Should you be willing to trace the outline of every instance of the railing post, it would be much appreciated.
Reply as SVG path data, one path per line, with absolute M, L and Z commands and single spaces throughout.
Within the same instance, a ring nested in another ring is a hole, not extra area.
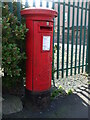
M 83 46 L 83 50 L 82 63 L 82 74 L 84 70 L 84 63 L 85 51 L 85 47 L 86 35 L 86 28 L 87 16 L 87 1 L 86 3 L 86 7 L 85 14 L 84 27 L 84 37 Z
M 54 38 L 55 32 L 55 17 L 53 20 L 53 54 L 52 67 L 52 76 L 53 84 L 55 87 L 54 75 L 54 40 L 55 36 Z M 54 9 L 54 1 L 53 4 L 52 9 Z
M 58 0 L 58 18 L 57 31 L 57 80 L 59 77 L 59 45 L 60 33 L 60 0 Z
M 83 2 L 82 0 L 82 4 L 81 15 L 81 19 L 80 23 L 81 21 L 80 25 L 81 23 L 80 28 L 80 39 L 79 52 L 79 65 L 78 70 L 78 74 L 80 74 L 80 69 L 81 57 L 81 50 L 82 38 L 82 31 L 83 19 Z
M 88 18 L 89 16 L 88 23 L 88 73 L 90 76 L 90 1 L 89 3 L 89 13 Z
M 68 26 L 67 33 L 67 57 L 66 70 L 66 76 L 68 76 L 68 67 L 69 55 L 69 37 L 70 25 L 70 2 L 68 2 L 68 21 L 67 28 Z
M 79 10 L 80 12 L 79 7 L 79 0 L 78 0 L 77 7 L 78 5 L 77 9 L 77 13 L 76 24 L 76 40 L 75 53 L 75 72 L 74 72 L 76 76 L 77 70 L 77 51 L 78 39 L 78 31 L 79 27 L 78 29 L 79 25 L 79 12 L 80 14 Z
M 35 7 L 35 0 L 33 0 L 33 7 Z
M 63 0 L 63 24 L 62 37 L 62 79 L 64 76 L 64 48 L 65 42 L 64 44 L 65 38 L 65 1 Z
M 42 0 L 40 0 L 40 7 L 42 7 Z
M 21 23 L 21 13 L 20 15 L 21 5 L 20 0 L 17 0 L 17 13 L 18 19 Z
M 10 12 L 13 13 L 13 6 L 12 2 L 9 2 L 8 5 L 10 9 Z
M 28 8 L 29 7 L 28 2 L 28 0 L 26 0 L 25 3 L 25 8 Z
M 75 2 L 73 2 L 73 6 L 72 19 L 72 36 L 71 40 L 72 38 L 71 43 L 71 71 L 70 75 L 72 76 L 73 70 L 73 50 L 74 38 L 74 27 L 75 15 Z
M 46 5 L 47 9 L 49 6 L 49 2 L 47 0 Z

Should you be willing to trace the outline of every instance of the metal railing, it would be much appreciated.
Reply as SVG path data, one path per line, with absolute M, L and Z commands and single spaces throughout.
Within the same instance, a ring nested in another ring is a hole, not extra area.
M 85 71 L 86 70 L 87 72 L 87 67 L 88 63 L 90 60 L 90 58 L 87 62 L 88 52 L 88 48 L 89 50 L 88 44 L 89 46 L 88 42 L 90 39 L 88 35 L 87 38 L 87 46 L 85 46 L 86 38 L 86 31 L 87 25 L 86 27 L 87 20 L 89 25 L 90 23 L 90 19 L 88 15 L 89 13 L 90 15 L 90 7 L 88 7 L 89 2 L 87 2 L 85 3 L 85 7 L 83 6 L 84 2 L 81 3 L 81 7 L 80 4 L 80 2 L 78 1 L 76 6 L 74 1 L 72 6 L 70 2 L 66 3 L 64 2 L 60 2 L 60 0 L 56 3 L 58 7 L 58 11 L 57 26 L 57 67 L 55 71 L 57 72 L 57 78 L 58 80 L 59 76 L 64 77 L 70 75 L 72 76 L 73 75 L 79 74 L 85 72 L 84 69 L 86 67 Z M 60 10 L 61 6 L 63 6 L 63 17 L 62 15 L 63 20 L 62 23 L 63 27 L 62 36 L 61 35 L 62 41 L 62 56 L 61 61 L 59 60 L 60 56 L 60 47 L 59 49 L 60 40 L 59 35 L 60 37 L 60 20 L 61 13 L 60 11 L 62 10 L 61 8 Z M 67 40 L 66 40 L 67 42 L 66 45 L 67 43 L 66 50 L 67 48 L 66 55 L 65 54 L 65 23 L 66 25 L 65 20 L 65 11 L 66 7 L 68 7 L 67 10 L 67 15 L 68 13 L 67 20 Z M 70 23 L 72 20 L 72 30 L 71 45 L 70 45 L 69 41 L 70 43 Z M 75 19 L 76 21 L 76 36 L 74 35 Z M 84 34 L 82 36 L 82 28 L 84 22 Z M 80 33 L 80 37 L 78 37 L 79 30 L 77 29 L 80 27 Z M 72 9 L 72 17 L 70 17 L 71 15 L 71 7 Z M 77 54 L 77 52 L 77 47 L 79 47 L 79 49 Z M 76 11 L 77 15 L 75 17 L 75 13 Z M 77 56 L 78 58 L 78 65 L 77 62 Z M 86 60 L 83 58 L 85 58 L 85 54 L 86 56 Z M 80 26 L 79 25 L 79 19 L 80 21 Z M 66 66 L 65 63 L 65 58 L 66 60 Z M 61 75 L 59 74 L 60 72 L 61 70 Z M 79 42 L 79 46 L 78 45 L 78 40 Z M 85 13 L 83 16 L 83 12 Z M 89 34 L 89 30 L 88 28 L 88 32 Z M 74 42 L 75 40 L 75 44 L 74 46 Z M 69 67 L 69 63 L 70 61 L 70 65 Z M 65 73 L 66 71 L 66 75 L 64 75 Z M 69 51 L 70 46 L 71 48 Z M 67 72 L 70 71 L 69 73 Z M 88 17 L 88 21 L 87 19 Z M 82 44 L 83 42 L 83 46 Z M 86 53 L 85 52 L 86 49 Z M 69 55 L 70 53 L 70 57 Z M 78 56 L 76 55 L 78 54 Z M 84 18 L 84 21 L 83 20 Z

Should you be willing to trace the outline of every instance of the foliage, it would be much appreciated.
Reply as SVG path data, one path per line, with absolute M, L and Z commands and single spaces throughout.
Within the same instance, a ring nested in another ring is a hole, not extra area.
M 70 95 L 74 92 L 72 91 L 74 90 L 70 89 L 67 94 Z
M 51 100 L 52 100 L 56 97 L 60 95 L 64 95 L 65 91 L 63 87 L 61 86 L 59 86 L 59 88 L 54 90 L 51 95 Z
M 21 85 L 21 78 L 25 76 L 25 72 L 22 68 L 20 64 L 26 59 L 25 50 L 25 35 L 27 31 L 26 27 L 24 23 L 20 23 L 15 15 L 9 12 L 9 8 L 7 3 L 4 3 L 4 5 L 2 9 L 2 68 L 4 68 L 4 69 L 3 86 L 8 88 L 8 89 L 13 87 L 17 87 L 15 85 L 19 84 L 20 83 Z
M 55 53 L 57 49 L 57 45 L 55 45 L 54 48 L 54 53 Z
M 90 81 L 88 81 L 88 85 L 90 85 Z
M 58 91 L 63 94 L 64 89 L 60 84 Z
M 64 88 L 60 85 L 57 89 L 53 90 L 51 94 L 51 99 L 52 101 L 55 97 L 56 98 L 61 95 L 71 95 L 73 93 L 73 89 L 71 89 L 66 92 Z

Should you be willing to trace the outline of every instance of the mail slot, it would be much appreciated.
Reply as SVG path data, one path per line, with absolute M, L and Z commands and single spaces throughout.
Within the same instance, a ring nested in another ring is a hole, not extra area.
M 51 31 L 52 33 L 52 29 L 53 30 L 51 26 L 40 26 L 40 32 L 47 32 Z
M 52 72 L 52 55 L 53 35 L 53 18 L 57 16 L 57 12 L 53 10 L 45 9 L 32 8 L 28 8 L 28 9 L 21 10 L 21 15 L 23 15 L 25 17 L 26 21 L 26 27 L 30 30 L 27 32 L 26 39 L 26 53 L 27 57 L 26 64 L 26 90 L 36 93 L 37 92 L 42 92 L 50 90 L 51 86 Z

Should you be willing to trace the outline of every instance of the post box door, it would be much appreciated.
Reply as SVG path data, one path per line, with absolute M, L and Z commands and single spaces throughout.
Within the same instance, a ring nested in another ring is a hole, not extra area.
M 33 49 L 34 49 L 33 52 L 33 91 L 41 91 L 48 90 L 51 86 L 52 69 L 52 47 L 53 31 L 53 23 L 51 22 L 42 21 L 44 22 L 36 21 L 34 21 L 34 39 L 33 44 L 34 42 L 33 46 L 34 44 Z

